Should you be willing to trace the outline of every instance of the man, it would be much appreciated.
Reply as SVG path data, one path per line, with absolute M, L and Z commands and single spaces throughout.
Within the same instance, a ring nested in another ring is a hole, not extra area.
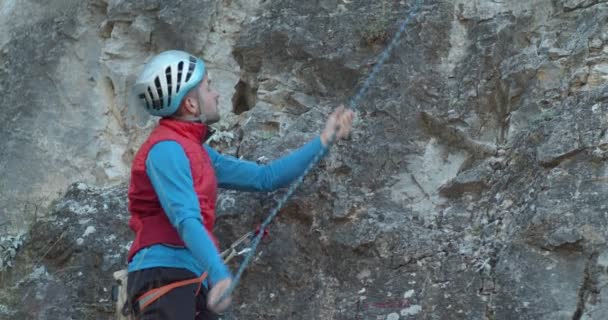
M 203 143 L 208 135 L 208 125 L 219 120 L 218 104 L 219 94 L 211 86 L 203 61 L 183 51 L 167 51 L 158 55 L 146 64 L 134 87 L 135 94 L 149 113 L 162 118 L 133 159 L 129 194 L 130 226 L 136 235 L 128 256 L 128 287 L 129 303 L 137 319 L 217 319 L 216 313 L 225 310 L 230 305 L 230 298 L 219 301 L 231 283 L 231 274 L 219 255 L 217 241 L 212 233 L 215 217 L 215 205 L 218 187 L 254 191 L 271 191 L 287 185 L 300 176 L 317 153 L 324 152 L 332 133 L 336 132 L 336 139 L 344 138 L 350 133 L 354 113 L 341 106 L 330 116 L 321 135 L 294 152 L 263 166 L 222 155 Z

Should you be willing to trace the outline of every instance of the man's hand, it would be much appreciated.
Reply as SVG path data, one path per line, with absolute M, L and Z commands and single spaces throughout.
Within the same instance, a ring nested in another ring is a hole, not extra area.
M 343 105 L 340 105 L 329 117 L 326 123 L 325 128 L 321 134 L 321 141 L 325 147 L 327 146 L 330 138 L 333 133 L 336 132 L 335 141 L 339 140 L 348 136 L 352 127 L 352 123 L 354 116 L 354 112 Z
M 232 282 L 231 277 L 226 279 L 222 280 L 217 283 L 213 285 L 207 296 L 207 308 L 211 311 L 216 313 L 220 313 L 226 310 L 230 306 L 231 302 L 231 297 L 227 297 L 222 301 L 217 302 L 224 294 L 230 286 Z

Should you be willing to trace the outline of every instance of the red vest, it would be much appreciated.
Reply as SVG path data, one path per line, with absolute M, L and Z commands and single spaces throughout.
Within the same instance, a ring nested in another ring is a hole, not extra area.
M 178 234 L 177 230 L 172 226 L 160 203 L 146 172 L 146 159 L 151 148 L 158 142 L 170 140 L 180 144 L 189 160 L 193 179 L 194 189 L 198 197 L 205 228 L 217 246 L 217 241 L 212 232 L 215 220 L 215 206 L 217 194 L 217 183 L 215 173 L 210 159 L 203 145 L 207 132 L 206 125 L 194 122 L 187 122 L 166 118 L 160 120 L 159 125 L 155 128 L 136 154 L 132 164 L 130 185 L 128 190 L 129 208 L 131 215 L 129 227 L 137 234 L 128 254 L 128 262 L 141 249 L 157 244 L 167 244 L 177 246 L 185 246 Z

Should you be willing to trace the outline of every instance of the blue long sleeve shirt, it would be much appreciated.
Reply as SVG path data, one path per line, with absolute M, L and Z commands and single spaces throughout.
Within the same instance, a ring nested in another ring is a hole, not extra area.
M 186 248 L 177 247 L 161 244 L 151 246 L 138 251 L 127 267 L 129 272 L 156 267 L 186 268 L 198 276 L 207 270 L 211 284 L 230 277 L 230 272 L 224 264 L 213 242 L 204 229 L 197 196 L 194 190 L 189 161 L 181 146 L 176 141 L 164 141 L 156 144 L 150 151 L 146 163 L 147 174 L 172 225 L 177 229 L 180 236 L 186 245 Z M 299 149 L 266 165 L 259 165 L 254 162 L 240 160 L 234 157 L 222 155 L 207 145 L 204 146 L 212 161 L 219 187 L 224 188 L 249 191 L 272 191 L 287 185 L 301 175 L 317 153 L 327 151 L 318 137 Z

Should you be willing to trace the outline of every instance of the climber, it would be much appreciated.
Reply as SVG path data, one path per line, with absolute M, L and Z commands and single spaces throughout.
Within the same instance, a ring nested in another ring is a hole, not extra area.
M 205 143 L 211 131 L 207 126 L 219 120 L 218 102 L 219 93 L 212 88 L 204 62 L 186 52 L 173 50 L 160 53 L 145 65 L 133 88 L 135 96 L 140 104 L 152 115 L 162 117 L 134 157 L 128 194 L 130 217 L 129 225 L 136 235 L 128 255 L 127 305 L 136 319 L 214 319 L 230 305 L 230 299 L 219 299 L 231 284 L 231 274 L 218 253 L 218 243 L 213 233 L 217 187 L 251 191 L 271 191 L 287 185 L 302 174 L 313 157 L 327 148 L 331 135 L 336 132 L 335 139 L 342 139 L 350 133 L 354 112 L 341 105 L 330 115 L 321 134 L 297 150 L 266 165 L 261 165 L 220 154 Z

